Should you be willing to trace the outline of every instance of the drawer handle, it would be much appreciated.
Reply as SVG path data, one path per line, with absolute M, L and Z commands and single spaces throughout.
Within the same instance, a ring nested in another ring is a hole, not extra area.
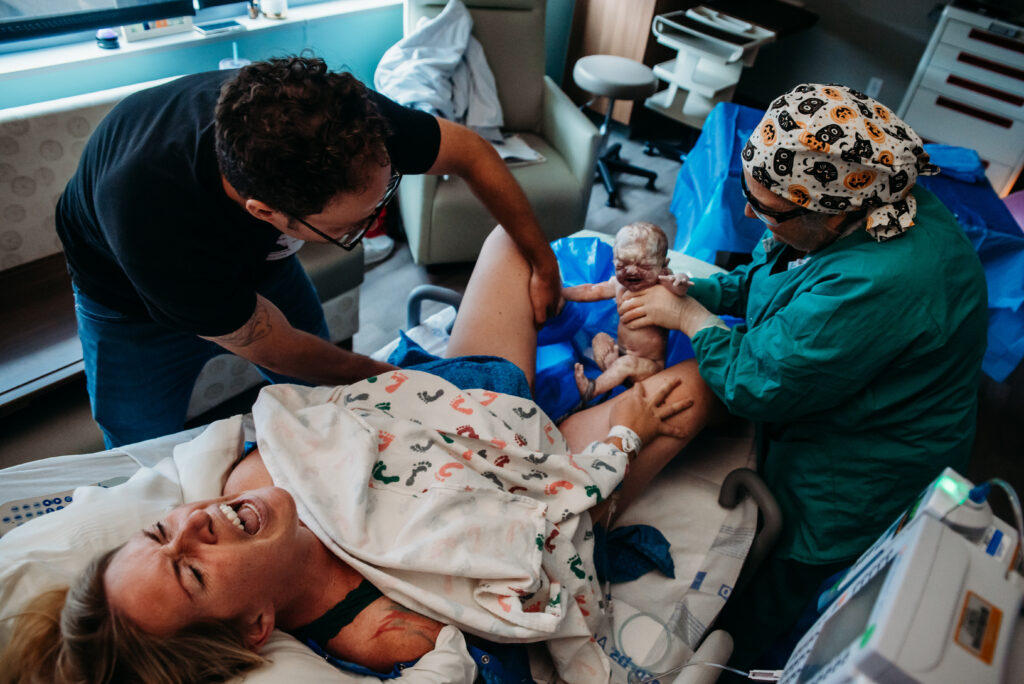
M 973 91 L 986 96 L 1006 102 L 1018 107 L 1024 105 L 1024 97 L 1019 96 L 1000 90 L 993 88 L 950 74 L 946 80 L 949 84 Z
M 966 115 L 1000 126 L 1008 129 L 1012 127 L 1013 120 L 993 114 L 950 99 L 940 95 L 936 100 L 936 105 L 941 106 Z
M 998 73 L 1019 80 L 1024 81 L 1024 70 L 1014 68 L 964 52 L 960 52 L 957 57 L 957 61 Z
M 1024 43 L 1010 38 L 1001 36 L 985 31 L 973 27 L 968 34 L 969 38 L 984 42 L 1006 49 L 1018 52 L 1024 54 Z

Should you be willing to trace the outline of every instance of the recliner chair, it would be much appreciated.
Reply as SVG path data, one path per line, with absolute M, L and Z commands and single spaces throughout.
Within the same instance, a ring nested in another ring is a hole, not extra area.
M 474 20 L 473 34 L 481 43 L 496 82 L 505 120 L 504 133 L 517 133 L 547 160 L 542 163 L 511 167 L 512 174 L 523 188 L 547 238 L 552 240 L 582 229 L 593 182 L 599 136 L 596 127 L 549 77 L 545 76 L 545 0 L 463 0 Z M 405 176 L 398 192 L 400 211 L 413 259 L 420 264 L 474 261 L 486 237 L 495 224 L 495 220 L 459 177 Z M 432 18 L 442 11 L 447 0 L 405 0 L 405 34 L 412 32 L 421 16 Z

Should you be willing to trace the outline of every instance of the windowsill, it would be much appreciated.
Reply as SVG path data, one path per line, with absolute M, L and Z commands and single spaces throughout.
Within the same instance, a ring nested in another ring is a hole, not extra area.
M 69 66 L 106 65 L 141 54 L 172 50 L 191 45 L 238 40 L 250 32 L 272 31 L 304 24 L 317 20 L 402 4 L 402 0 L 335 0 L 328 2 L 289 8 L 287 18 L 278 21 L 261 16 L 252 20 L 247 14 L 231 17 L 245 27 L 247 31 L 237 31 L 205 37 L 194 30 L 131 42 L 121 39 L 119 49 L 109 50 L 100 48 L 93 41 L 0 55 L 0 80 L 59 70 Z

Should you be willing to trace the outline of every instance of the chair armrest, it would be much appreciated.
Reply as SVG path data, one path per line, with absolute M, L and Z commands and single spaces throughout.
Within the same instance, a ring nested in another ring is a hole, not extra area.
M 430 252 L 430 234 L 432 227 L 433 204 L 439 177 L 432 175 L 422 174 L 404 177 L 398 188 L 398 207 L 411 253 L 416 263 L 434 263 L 437 259 L 432 258 Z
M 598 147 L 600 140 L 598 129 L 556 84 L 550 77 L 545 76 L 544 81 L 545 85 L 541 134 L 564 158 L 573 174 L 588 193 L 593 181 Z

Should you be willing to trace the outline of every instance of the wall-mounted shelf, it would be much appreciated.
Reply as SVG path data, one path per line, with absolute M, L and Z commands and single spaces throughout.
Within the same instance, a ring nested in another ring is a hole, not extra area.
M 645 103 L 647 107 L 698 129 L 716 103 L 731 100 L 743 68 L 753 64 L 760 46 L 776 39 L 773 31 L 704 6 L 654 16 L 652 31 L 659 43 L 678 52 L 678 57 L 654 66 L 655 75 L 668 84 L 667 88 L 648 98 Z

